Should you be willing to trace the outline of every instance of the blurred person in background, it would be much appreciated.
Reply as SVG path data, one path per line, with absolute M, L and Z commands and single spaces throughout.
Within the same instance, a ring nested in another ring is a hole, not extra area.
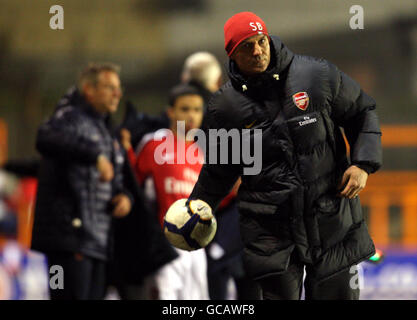
M 190 55 L 185 59 L 181 75 L 181 83 L 189 83 L 197 88 L 204 100 L 204 115 L 206 114 L 208 103 L 214 92 L 218 90 L 222 84 L 222 69 L 217 59 L 212 53 L 201 51 Z M 204 116 L 201 128 L 205 130 L 205 118 Z
M 207 104 L 212 95 L 220 86 L 222 82 L 222 71 L 220 65 L 215 56 L 208 52 L 197 52 L 186 58 L 180 78 L 182 83 L 188 83 L 197 88 L 204 101 L 204 115 L 206 111 Z M 132 163 L 136 163 L 136 150 L 138 146 L 145 134 L 150 133 L 162 128 L 170 128 L 170 121 L 166 109 L 156 116 L 152 116 L 142 112 L 137 112 L 133 104 L 128 100 L 124 119 L 120 125 L 120 134 L 121 142 L 124 146 Z M 204 117 L 201 127 L 204 128 Z
M 43 254 L 30 250 L 26 247 L 18 243 L 18 219 L 17 215 L 18 205 L 16 195 L 21 194 L 19 181 L 13 176 L 0 169 L 0 300 L 41 300 L 49 298 L 49 273 L 46 258 Z M 4 152 L 0 148 L 0 157 Z
M 244 245 L 244 265 L 248 274 L 260 283 L 263 299 L 299 300 L 304 283 L 306 300 L 325 299 L 359 300 L 359 288 L 350 287 L 350 281 L 355 275 L 350 269 L 375 254 L 375 248 L 362 214 L 358 195 L 365 186 L 368 175 L 379 169 L 382 160 L 380 131 L 375 101 L 363 91 L 357 83 L 326 60 L 293 54 L 276 36 L 270 36 L 263 20 L 251 12 L 241 12 L 231 17 L 224 25 L 225 49 L 229 57 L 229 80 L 213 97 L 208 107 L 208 127 L 215 129 L 254 129 L 262 129 L 262 153 L 254 156 L 262 157 L 261 172 L 255 175 L 243 175 L 243 164 L 204 164 L 189 200 L 200 199 L 208 203 L 215 213 L 221 200 L 229 193 L 237 178 L 241 176 L 242 182 L 238 192 L 241 234 Z M 350 160 L 346 154 L 346 147 L 339 126 L 344 128 L 350 147 Z M 303 282 L 304 268 L 307 276 Z
M 169 206 L 177 200 L 188 196 L 192 189 L 202 165 L 203 159 L 191 165 L 185 155 L 191 150 L 195 150 L 197 144 L 193 141 L 186 141 L 185 136 L 190 129 L 200 128 L 203 116 L 204 100 L 195 87 L 186 84 L 182 84 L 173 88 L 170 93 L 167 114 L 170 120 L 170 129 L 162 129 L 146 135 L 141 142 L 135 168 L 138 180 L 142 186 L 146 186 L 148 197 L 152 197 L 156 200 L 158 220 L 162 228 L 164 216 Z M 152 296 L 161 300 L 204 300 L 209 299 L 207 279 L 207 265 L 205 251 L 201 249 L 189 252 L 184 250 L 175 249 L 178 254 L 177 258 L 156 271 L 154 278 L 156 292 Z M 166 152 L 163 156 L 167 160 L 160 165 L 161 159 L 156 159 L 157 155 L 156 150 L 161 147 L 164 142 L 172 152 Z M 182 129 L 176 126 L 181 121 L 186 127 Z M 178 158 L 185 158 L 184 164 L 179 163 Z M 180 144 L 184 146 L 184 151 L 179 146 Z M 184 155 L 179 154 L 185 151 Z
M 42 300 L 49 299 L 49 271 L 47 261 L 45 256 L 39 252 L 29 250 L 21 245 L 17 241 L 17 217 L 15 212 L 13 212 L 7 203 L 1 196 L 0 201 L 0 300 Z
M 111 239 L 112 219 L 124 217 L 130 212 L 132 205 L 131 195 L 123 186 L 122 169 L 124 158 L 120 145 L 112 135 L 108 126 L 110 114 L 116 112 L 122 94 L 119 76 L 119 67 L 110 63 L 102 64 L 93 64 L 87 66 L 81 73 L 77 90 L 72 94 L 63 98 L 51 118 L 40 126 L 37 137 L 36 146 L 42 157 L 36 203 L 32 240 L 32 248 L 40 251 L 46 254 L 50 266 L 59 265 L 63 267 L 64 275 L 64 288 L 51 290 L 51 299 L 101 299 L 105 296 L 106 280 L 106 263 L 111 253 Z
M 47 261 L 45 256 L 39 252 L 31 250 L 21 245 L 17 241 L 17 220 L 16 213 L 12 211 L 5 200 L 0 198 L 0 300 L 44 300 L 49 299 L 49 271 Z

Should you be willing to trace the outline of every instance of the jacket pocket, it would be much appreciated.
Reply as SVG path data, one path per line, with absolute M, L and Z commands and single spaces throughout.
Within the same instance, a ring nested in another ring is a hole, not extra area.
M 250 214 L 254 214 L 261 215 L 265 214 L 270 215 L 274 214 L 277 212 L 278 206 L 276 205 L 270 204 L 266 204 L 251 202 L 241 200 L 238 202 L 238 206 L 239 212 Z
M 319 234 L 322 247 L 325 250 L 342 241 L 350 229 L 353 223 L 349 199 L 325 195 L 317 200 L 315 211 L 319 230 Z
M 354 198 L 347 201 L 349 201 L 351 213 L 354 225 L 355 224 L 357 224 L 363 221 L 364 220 L 359 196 Z
M 240 230 L 242 241 L 246 249 L 258 256 L 269 256 L 288 247 L 292 243 L 290 240 L 291 236 L 288 224 L 285 221 L 275 218 L 259 217 L 248 216 L 244 214 L 240 214 Z

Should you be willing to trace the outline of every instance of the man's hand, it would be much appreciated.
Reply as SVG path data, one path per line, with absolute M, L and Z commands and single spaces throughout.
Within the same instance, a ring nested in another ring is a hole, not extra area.
M 123 127 L 120 131 L 121 143 L 124 148 L 126 151 L 130 149 L 132 147 L 131 144 L 131 135 L 130 131 L 124 128 Z
M 368 177 L 368 173 L 356 166 L 352 165 L 345 171 L 341 182 L 339 186 L 339 190 L 344 187 L 343 191 L 339 193 L 340 196 L 345 197 L 351 199 L 357 196 L 365 186 Z
M 114 171 L 112 163 L 103 155 L 99 155 L 97 159 L 97 168 L 100 174 L 100 180 L 107 182 L 111 181 L 114 177 Z
M 113 212 L 113 217 L 120 218 L 124 217 L 130 212 L 131 208 L 131 202 L 129 198 L 124 194 L 118 194 L 112 199 L 111 203 L 112 203 L 114 207 Z

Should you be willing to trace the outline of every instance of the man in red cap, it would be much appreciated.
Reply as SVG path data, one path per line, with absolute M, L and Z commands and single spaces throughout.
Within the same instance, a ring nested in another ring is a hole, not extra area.
M 242 12 L 231 17 L 224 26 L 225 49 L 229 57 L 237 63 L 242 73 L 248 75 L 265 72 L 270 62 L 269 35 L 264 22 L 257 16 L 250 12 Z M 251 47 L 256 43 L 260 44 L 257 46 L 251 51 Z M 236 50 L 238 46 L 240 48 Z
M 248 274 L 260 283 L 264 299 L 300 299 L 305 268 L 306 277 L 304 282 L 306 299 L 359 299 L 357 264 L 373 255 L 375 250 L 362 214 L 358 195 L 365 186 L 368 175 L 379 169 L 382 159 L 379 122 L 375 110 L 376 102 L 360 88 L 359 84 L 326 60 L 294 54 L 276 36 L 270 36 L 263 20 L 251 12 L 242 12 L 231 17 L 224 26 L 225 48 L 229 58 L 229 80 L 214 96 L 208 106 L 207 121 L 209 129 L 250 129 L 251 138 L 257 133 L 253 129 L 262 129 L 262 152 L 253 156 L 262 158 L 262 170 L 256 175 L 244 175 L 247 164 L 228 163 L 224 164 L 205 163 L 189 199 L 201 199 L 216 210 L 222 198 L 226 196 L 238 177 L 242 180 L 238 193 L 241 235 L 245 246 L 244 253 L 245 268 Z M 340 127 L 343 128 L 350 146 L 350 158 L 346 153 L 346 147 Z

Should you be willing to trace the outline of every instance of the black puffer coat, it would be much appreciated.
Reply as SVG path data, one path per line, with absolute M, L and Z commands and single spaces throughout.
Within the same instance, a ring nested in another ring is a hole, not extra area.
M 131 197 L 129 192 L 123 189 L 123 178 L 122 171 L 124 158 L 120 144 L 111 135 L 105 118 L 99 114 L 80 97 L 71 96 L 72 103 L 66 103 L 57 109 L 50 119 L 39 127 L 36 145 L 37 149 L 43 156 L 40 169 L 32 241 L 32 247 L 40 251 L 64 251 L 79 252 L 92 257 L 104 260 L 108 259 L 112 217 L 111 213 L 112 209 L 110 201 L 117 194 L 123 192 Z M 103 154 L 113 163 L 115 176 L 111 182 L 104 182 L 100 181 L 96 163 L 99 154 Z
M 362 215 L 359 199 L 350 200 L 337 197 L 337 186 L 350 163 L 355 164 L 370 172 L 376 171 L 381 165 L 380 129 L 375 110 L 375 101 L 360 89 L 358 84 L 326 60 L 292 54 L 277 37 L 271 37 L 271 64 L 265 72 L 254 77 L 246 78 L 240 74 L 234 62 L 230 60 L 229 81 L 215 95 L 208 107 L 208 125 L 213 129 L 251 128 L 262 129 L 262 171 L 257 175 L 241 175 L 243 166 L 235 164 L 205 164 L 190 198 L 206 200 L 212 207 L 217 208 L 219 202 L 228 192 L 238 176 L 242 176 L 242 182 L 238 195 L 241 218 L 241 234 L 245 245 L 244 256 L 247 272 L 256 279 L 287 270 L 290 254 L 296 249 L 302 261 L 312 265 L 312 269 L 317 280 L 323 280 L 360 262 L 374 253 L 374 247 Z M 297 93 L 309 97 L 307 108 L 296 106 Z M 351 147 L 350 160 L 346 157 L 346 147 L 339 127 L 343 127 Z

